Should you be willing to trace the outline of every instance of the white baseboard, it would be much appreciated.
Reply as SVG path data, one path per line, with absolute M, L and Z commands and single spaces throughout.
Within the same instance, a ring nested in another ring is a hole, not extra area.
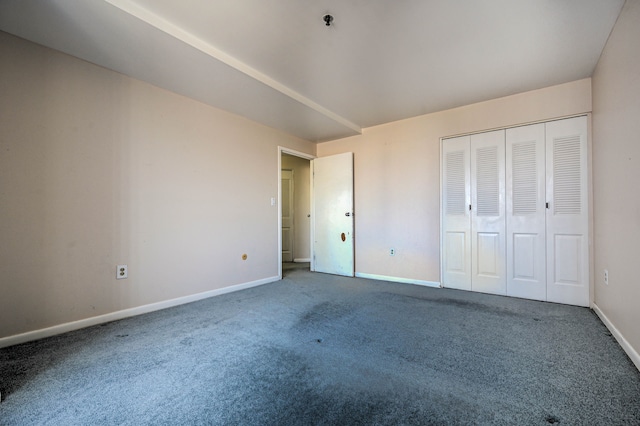
M 230 286 L 196 294 L 122 310 L 102 315 L 58 325 L 42 329 L 11 336 L 0 338 L 0 348 L 6 347 L 56 335 L 75 330 L 104 323 L 122 319 L 155 311 L 189 303 L 208 298 L 224 294 L 254 287 L 277 281 L 281 278 L 276 276 L 254 281 Z
M 295 263 L 307 263 L 311 261 L 311 259 L 309 258 L 296 258 L 292 261 Z
M 418 285 L 430 287 L 441 287 L 441 284 L 438 282 L 427 281 L 402 278 L 397 277 L 385 276 L 373 274 L 362 273 L 356 272 L 355 275 L 356 277 L 361 278 L 376 280 L 394 282 L 401 283 Z
M 602 312 L 598 306 L 594 302 L 593 308 L 596 313 L 624 350 L 635 365 L 638 370 L 640 370 L 640 355 L 631 345 L 624 337 L 621 333 L 613 324 L 606 315 Z

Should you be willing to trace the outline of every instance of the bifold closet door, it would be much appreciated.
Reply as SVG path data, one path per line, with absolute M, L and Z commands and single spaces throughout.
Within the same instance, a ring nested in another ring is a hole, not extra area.
M 443 140 L 442 168 L 443 172 L 443 222 L 442 235 L 443 269 L 442 285 L 447 287 L 589 307 L 588 167 L 587 116 L 567 119 Z
M 444 287 L 467 290 L 471 290 L 471 255 L 470 232 L 470 136 L 466 136 L 444 140 L 442 146 L 442 201 L 442 214 L 443 218 L 442 229 L 442 254 L 443 258 L 442 275 L 442 283 Z
M 517 297 L 540 300 L 546 300 L 546 278 L 545 191 L 545 123 L 506 129 L 506 186 L 507 196 L 506 200 L 507 264 L 507 295 Z
M 577 117 L 546 123 L 546 187 L 548 207 L 546 211 L 547 281 L 547 301 L 584 306 L 589 306 L 589 268 L 587 150 L 587 117 Z
M 483 133 L 470 136 L 471 158 L 471 265 L 472 269 L 471 286 L 473 291 L 506 295 L 506 281 L 505 210 L 505 130 Z

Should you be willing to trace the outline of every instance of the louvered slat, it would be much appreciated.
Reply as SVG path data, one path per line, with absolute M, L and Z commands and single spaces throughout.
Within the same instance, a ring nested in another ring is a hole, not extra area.
M 465 191 L 466 187 L 465 176 L 465 160 L 463 151 L 455 151 L 453 152 L 448 152 L 446 156 L 446 211 L 448 215 L 464 215 L 466 211 L 466 196 Z
M 498 162 L 498 148 L 493 146 L 476 149 L 477 159 L 477 172 L 476 176 L 477 182 L 477 216 L 499 216 L 499 187 L 500 189 Z
M 581 200 L 582 196 L 581 191 L 581 150 L 580 135 L 553 139 L 553 172 L 554 210 L 554 214 L 565 214 L 574 215 L 581 214 L 582 210 Z
M 536 140 L 523 142 L 513 144 L 512 153 L 512 162 L 513 178 L 512 187 L 513 215 L 523 216 L 537 213 L 538 185 L 537 186 L 538 174 L 538 165 L 536 159 Z

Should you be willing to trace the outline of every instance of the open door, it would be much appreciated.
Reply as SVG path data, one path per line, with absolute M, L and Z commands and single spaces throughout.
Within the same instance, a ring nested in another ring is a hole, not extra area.
M 313 271 L 346 276 L 354 276 L 354 229 L 353 166 L 353 153 L 345 153 L 312 160 L 314 201 L 313 208 L 313 228 L 314 232 L 313 253 Z

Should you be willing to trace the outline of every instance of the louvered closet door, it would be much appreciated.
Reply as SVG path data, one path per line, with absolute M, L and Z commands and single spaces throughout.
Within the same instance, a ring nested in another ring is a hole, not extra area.
M 547 200 L 550 204 L 546 214 L 547 234 L 547 301 L 584 306 L 589 306 L 589 287 L 588 220 L 587 151 L 587 120 L 585 116 L 546 123 L 546 136 Z
M 497 294 L 506 294 L 505 200 L 505 134 L 504 130 L 471 135 L 471 203 L 472 207 L 471 230 L 472 275 L 471 279 L 473 291 Z
M 444 287 L 467 290 L 471 290 L 471 256 L 470 233 L 470 212 L 468 207 L 470 203 L 470 177 L 469 173 L 470 167 L 469 136 L 444 140 L 442 149 L 443 191 L 442 197 L 443 221 L 442 244 L 443 260 L 442 283 Z
M 507 295 L 517 297 L 540 300 L 546 300 L 546 286 L 545 205 L 545 124 L 535 124 L 506 130 L 506 191 L 507 269 Z

